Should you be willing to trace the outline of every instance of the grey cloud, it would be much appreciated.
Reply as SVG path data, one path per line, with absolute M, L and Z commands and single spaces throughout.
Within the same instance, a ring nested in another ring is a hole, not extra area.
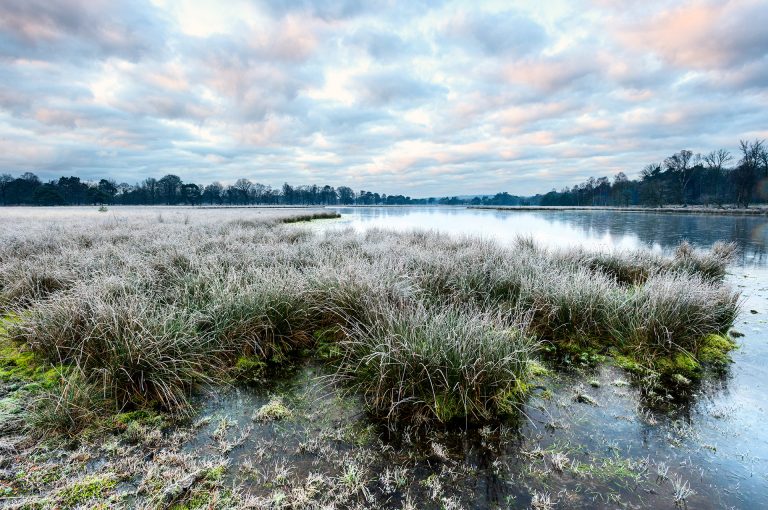
M 368 11 L 376 8 L 385 2 L 373 1 L 367 2 L 362 2 L 355 0 L 319 0 L 315 1 L 307 0 L 271 0 L 267 1 L 259 2 L 266 10 L 272 13 L 280 15 L 298 11 L 304 12 L 320 18 L 330 20 L 347 18 L 356 16 Z
M 469 42 L 486 54 L 491 56 L 506 55 L 524 55 L 541 49 L 548 41 L 547 33 L 541 25 L 516 11 L 506 11 L 499 13 L 481 13 L 477 12 L 463 13 L 453 18 L 447 25 L 445 29 L 445 35 L 446 39 L 458 44 L 465 44 Z
M 395 62 L 399 60 L 409 60 L 419 55 L 429 52 L 428 45 L 422 40 L 406 40 L 395 32 L 382 30 L 370 25 L 364 25 L 342 41 L 346 46 L 357 47 L 365 50 L 370 56 L 379 61 L 386 63 Z
M 423 102 L 443 97 L 448 92 L 443 86 L 408 76 L 408 72 L 404 69 L 396 69 L 372 73 L 358 78 L 357 82 L 360 86 L 362 99 L 367 104 L 379 106 L 403 107 L 417 105 Z
M 165 42 L 162 37 L 165 29 L 165 23 L 150 3 L 142 0 L 108 2 L 101 0 L 5 0 L 0 5 L 0 56 L 7 58 L 28 58 L 53 61 L 62 55 L 70 60 L 102 59 L 114 56 L 136 62 L 146 55 L 156 55 L 164 51 Z

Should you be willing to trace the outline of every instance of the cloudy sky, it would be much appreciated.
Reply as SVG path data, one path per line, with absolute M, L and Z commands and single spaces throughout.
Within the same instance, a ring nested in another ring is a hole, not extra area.
M 768 2 L 760 0 L 670 2 L 601 0 L 538 0 L 531 2 L 344 1 L 164 0 L 1 0 L 0 5 L 0 172 L 32 171 L 45 179 L 73 174 L 86 178 L 108 177 L 130 183 L 171 172 L 199 183 L 245 177 L 270 185 L 315 183 L 421 196 L 506 191 L 529 194 L 578 183 L 590 175 L 637 174 L 643 166 L 683 148 L 702 152 L 725 146 L 735 152 L 739 138 L 768 138 Z

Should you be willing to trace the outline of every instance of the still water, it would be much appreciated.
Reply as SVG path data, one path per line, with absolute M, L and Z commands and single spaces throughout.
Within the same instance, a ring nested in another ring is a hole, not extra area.
M 458 235 L 475 235 L 505 243 L 521 235 L 532 236 L 543 244 L 562 247 L 577 245 L 598 248 L 628 249 L 642 247 L 670 251 L 682 241 L 687 240 L 698 247 L 708 247 L 718 241 L 736 242 L 742 255 L 741 262 L 765 267 L 768 242 L 768 218 L 682 214 L 616 213 L 608 211 L 540 211 L 524 212 L 441 207 L 426 208 L 388 208 L 362 207 L 357 208 L 335 208 L 343 216 L 336 224 L 363 230 L 370 228 L 382 228 L 399 230 L 428 229 Z
M 476 235 L 506 243 L 521 235 L 531 236 L 543 244 L 564 248 L 577 245 L 600 249 L 628 249 L 645 247 L 669 254 L 684 239 L 699 248 L 708 248 L 718 241 L 735 242 L 739 249 L 739 255 L 729 271 L 728 281 L 743 294 L 743 310 L 734 328 L 743 334 L 730 371 L 723 379 L 705 384 L 691 404 L 664 417 L 648 416 L 630 392 L 609 391 L 611 379 L 622 376 L 602 369 L 595 375 L 608 381 L 593 393 L 601 406 L 573 412 L 572 406 L 565 406 L 560 417 L 556 406 L 548 406 L 544 417 L 532 409 L 530 422 L 523 434 L 548 434 L 537 422 L 562 422 L 563 429 L 550 432 L 551 440 L 584 446 L 592 450 L 615 449 L 630 459 L 650 459 L 653 464 L 661 463 L 688 480 L 697 494 L 687 499 L 690 508 L 768 508 L 768 326 L 768 217 L 754 217 L 636 213 L 617 213 L 606 211 L 539 211 L 526 212 L 464 209 L 460 208 L 337 208 L 343 218 L 321 228 L 433 229 L 453 235 Z M 644 505 L 663 502 L 650 493 Z

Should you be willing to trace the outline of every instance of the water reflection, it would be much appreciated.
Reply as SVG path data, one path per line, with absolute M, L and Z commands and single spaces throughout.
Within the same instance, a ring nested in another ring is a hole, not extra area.
M 698 247 L 708 247 L 718 241 L 734 241 L 740 248 L 740 263 L 765 265 L 768 240 L 768 219 L 760 217 L 699 215 L 690 214 L 616 213 L 608 211 L 546 211 L 516 212 L 433 207 L 429 208 L 337 208 L 343 216 L 340 223 L 360 230 L 375 227 L 403 230 L 419 228 L 437 230 L 458 235 L 470 234 L 508 242 L 520 235 L 530 235 L 543 243 L 563 247 L 579 245 L 594 248 L 610 248 L 629 249 L 644 246 L 668 252 L 685 239 Z

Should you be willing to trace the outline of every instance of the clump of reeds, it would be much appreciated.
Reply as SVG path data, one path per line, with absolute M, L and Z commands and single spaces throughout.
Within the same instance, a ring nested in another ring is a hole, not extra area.
M 337 376 L 362 396 L 369 409 L 376 414 L 391 419 L 407 418 L 416 422 L 438 421 L 445 422 L 455 418 L 488 419 L 512 410 L 521 404 L 526 392 L 527 371 L 531 357 L 535 351 L 535 342 L 527 335 L 525 322 L 519 318 L 500 316 L 470 308 L 451 306 L 434 309 L 422 303 L 414 303 L 405 308 L 378 308 L 367 323 L 358 323 L 350 330 L 340 345 L 342 353 L 338 366 Z
M 215 344 L 236 355 L 257 355 L 265 359 L 278 361 L 290 352 L 309 346 L 312 340 L 314 310 L 303 289 L 305 283 L 291 274 L 275 275 L 256 271 L 257 276 L 245 282 L 236 277 L 224 279 L 211 292 L 207 306 L 201 309 L 197 323 L 200 334 L 208 336 Z
M 23 314 L 23 320 L 13 324 L 9 332 L 12 339 L 27 345 L 37 354 L 54 364 L 64 365 L 86 382 L 100 386 L 102 394 L 112 397 L 119 408 L 129 405 L 159 405 L 167 409 L 184 409 L 188 403 L 188 397 L 195 384 L 210 380 L 210 373 L 220 365 L 217 356 L 220 347 L 207 336 L 196 334 L 191 318 L 181 311 L 159 306 L 121 282 L 103 280 L 49 300 L 43 301 Z
M 607 333 L 620 346 L 650 355 L 668 355 L 682 352 L 696 355 L 699 351 L 700 344 L 707 335 L 714 333 L 725 333 L 735 320 L 739 307 L 738 294 L 723 286 L 712 284 L 698 275 L 667 274 L 657 274 L 651 277 L 642 285 L 634 289 L 620 302 L 615 314 L 610 320 L 610 327 Z

